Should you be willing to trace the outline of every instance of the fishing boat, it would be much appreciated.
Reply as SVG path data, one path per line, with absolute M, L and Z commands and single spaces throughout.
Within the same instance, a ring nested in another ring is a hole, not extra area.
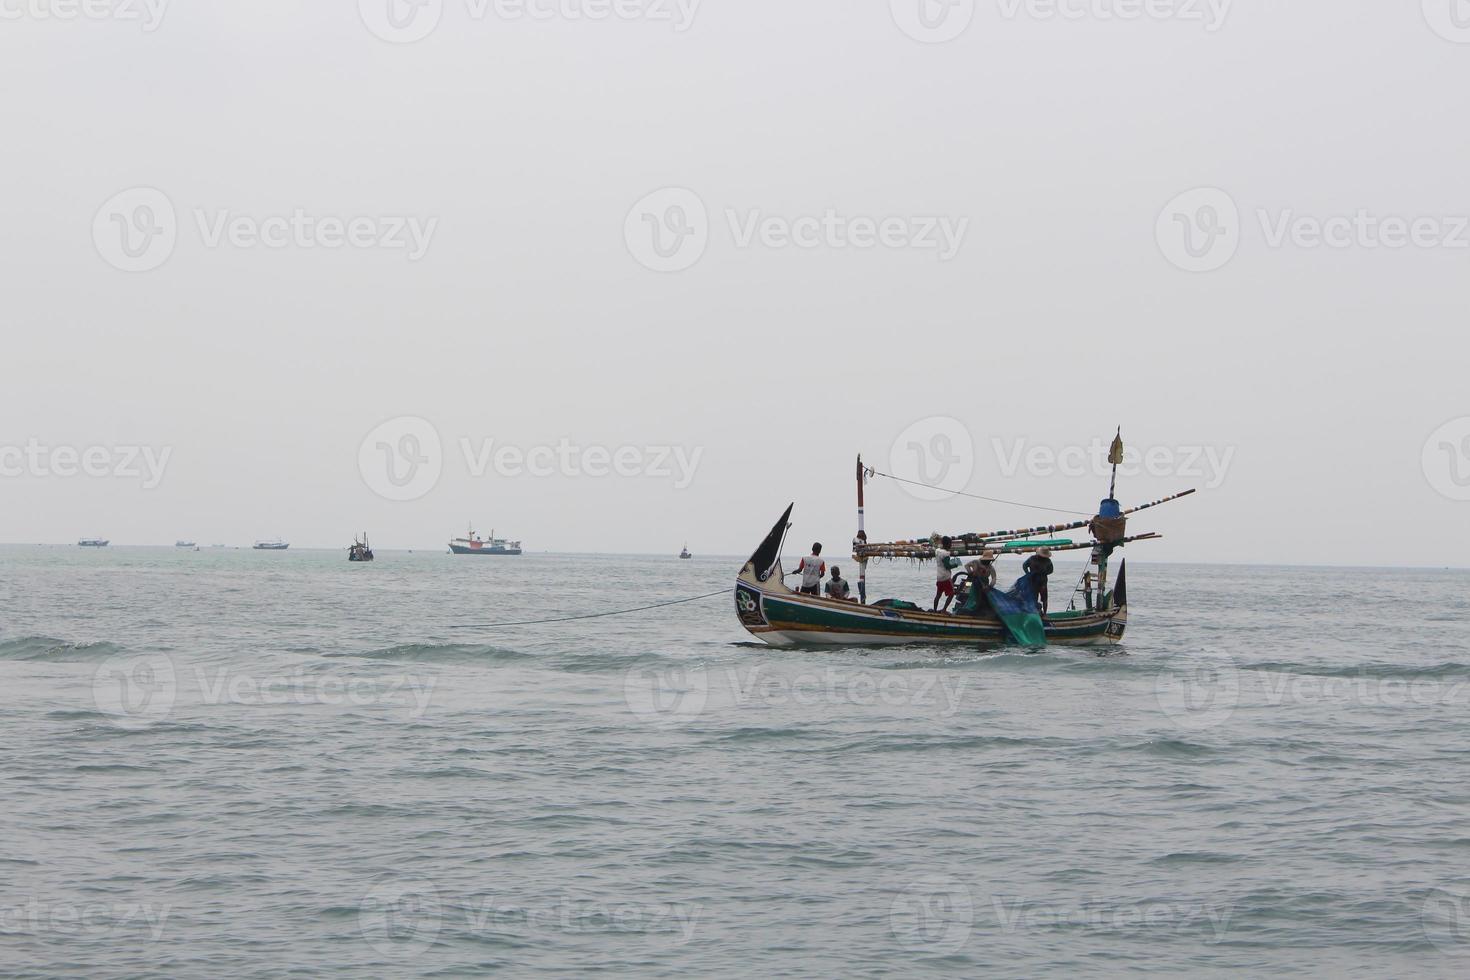
M 348 550 L 348 561 L 353 562 L 371 562 L 375 559 L 368 540 L 367 532 L 363 532 L 360 539 L 355 538 L 354 543 Z
M 452 539 L 449 543 L 450 553 L 457 555 L 480 555 L 513 556 L 522 554 L 521 542 L 495 537 L 493 529 L 489 538 L 482 538 L 471 528 L 465 537 Z
M 687 541 L 682 548 L 678 557 L 682 560 L 688 560 L 693 558 L 687 547 Z
M 853 543 L 853 558 L 859 570 L 857 599 L 839 599 L 796 592 L 786 585 L 780 556 L 794 506 L 790 504 L 737 575 L 734 594 L 736 617 L 749 633 L 772 646 L 800 644 L 858 646 L 945 643 L 985 647 L 1016 643 L 1026 646 L 1116 644 L 1122 640 L 1129 620 L 1125 562 L 1119 561 L 1115 579 L 1109 584 L 1109 562 L 1115 550 L 1130 543 L 1161 538 L 1158 533 L 1126 534 L 1127 516 L 1190 494 L 1192 489 L 1124 510 L 1115 498 L 1116 468 L 1122 457 L 1121 436 L 1115 438 L 1109 457 L 1114 469 L 1112 483 L 1095 516 L 1070 523 L 951 535 L 950 553 L 954 558 L 1087 551 L 1090 558 L 1066 608 L 1041 614 L 1025 575 L 1007 592 L 970 582 L 969 570 L 955 574 L 956 612 L 934 612 L 902 600 L 888 599 L 867 603 L 867 564 L 880 560 L 934 561 L 940 535 L 888 542 L 869 542 L 865 527 L 864 486 L 868 480 L 885 475 L 857 461 L 858 531 Z M 1077 541 L 1055 535 L 1082 530 L 1089 532 L 1087 540 Z
M 180 539 L 175 542 L 175 547 L 181 549 L 192 549 L 197 550 L 196 542 Z
M 254 550 L 270 551 L 283 551 L 289 549 L 290 544 L 278 538 L 277 539 L 256 541 L 253 547 Z
M 99 548 L 108 547 L 110 543 L 109 539 L 99 538 L 84 538 L 79 540 L 78 545 L 85 548 Z

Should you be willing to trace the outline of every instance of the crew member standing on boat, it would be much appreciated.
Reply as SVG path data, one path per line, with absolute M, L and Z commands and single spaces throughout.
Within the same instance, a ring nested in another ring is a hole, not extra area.
M 955 596 L 953 580 L 953 569 L 959 561 L 951 555 L 952 539 L 948 536 L 943 536 L 934 554 L 936 566 L 936 590 L 931 611 L 947 611 Z M 943 607 L 939 604 L 942 596 L 944 600 Z
M 1043 546 L 1023 564 L 1023 571 L 1029 575 L 1036 599 L 1043 615 L 1047 612 L 1048 602 L 1047 579 L 1054 571 L 1050 548 Z
M 821 581 L 826 569 L 825 562 L 820 558 L 822 546 L 819 542 L 812 545 L 812 554 L 802 559 L 795 570 L 788 574 L 801 574 L 803 580 L 798 592 L 813 595 L 820 595 Z

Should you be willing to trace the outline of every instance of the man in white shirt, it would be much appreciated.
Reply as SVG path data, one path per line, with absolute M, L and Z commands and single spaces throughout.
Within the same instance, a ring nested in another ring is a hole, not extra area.
M 935 549 L 936 577 L 936 591 L 931 611 L 947 611 L 955 596 L 955 592 L 952 577 L 953 568 L 959 564 L 958 560 L 951 555 L 952 540 L 948 535 L 940 538 L 940 546 Z M 939 606 L 941 597 L 944 597 L 943 607 Z
M 802 559 L 794 570 L 787 575 L 801 574 L 802 582 L 798 591 L 805 594 L 820 595 L 821 581 L 826 569 L 825 562 L 820 558 L 822 546 L 819 542 L 813 544 L 811 555 Z

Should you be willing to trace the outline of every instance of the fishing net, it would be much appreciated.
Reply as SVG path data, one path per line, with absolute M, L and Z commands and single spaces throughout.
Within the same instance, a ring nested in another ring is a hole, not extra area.
M 1046 642 L 1044 629 L 1036 599 L 1036 591 L 1029 573 L 1018 579 L 1011 589 L 1003 592 L 992 588 L 987 595 L 990 604 L 1007 628 L 1015 642 L 1024 646 L 1044 646 Z

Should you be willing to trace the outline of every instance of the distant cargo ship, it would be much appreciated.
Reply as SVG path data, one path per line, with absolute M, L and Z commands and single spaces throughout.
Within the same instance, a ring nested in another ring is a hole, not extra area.
M 284 551 L 290 547 L 289 543 L 283 541 L 279 539 L 268 541 L 257 541 L 253 546 L 254 550 Z
M 100 548 L 109 546 L 110 542 L 108 539 L 98 538 L 82 538 L 78 543 L 80 547 Z
M 452 539 L 449 543 L 451 553 L 457 555 L 490 555 L 513 556 L 522 554 L 521 542 L 495 538 L 493 529 L 490 538 L 481 538 L 472 528 L 465 537 Z
M 175 546 L 177 548 L 189 549 L 196 548 L 196 542 L 180 539 L 176 541 Z

